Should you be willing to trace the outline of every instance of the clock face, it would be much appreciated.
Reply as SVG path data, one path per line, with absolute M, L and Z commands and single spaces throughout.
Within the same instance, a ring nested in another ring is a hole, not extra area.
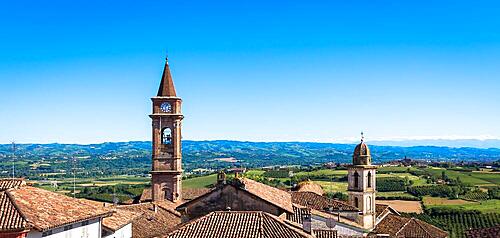
M 172 107 L 170 103 L 166 102 L 164 102 L 160 105 L 160 109 L 164 112 L 170 112 L 172 111 Z

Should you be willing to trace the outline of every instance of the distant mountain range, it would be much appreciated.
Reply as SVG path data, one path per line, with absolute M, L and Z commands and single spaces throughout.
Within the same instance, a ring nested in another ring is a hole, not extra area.
M 500 140 L 496 139 L 487 139 L 483 140 L 473 139 L 423 139 L 419 140 L 384 140 L 372 141 L 368 142 L 372 145 L 391 146 L 400 146 L 404 147 L 419 146 L 429 146 L 452 147 L 458 148 L 462 147 L 483 148 L 500 148 Z
M 218 169 L 237 166 L 252 167 L 260 167 L 274 165 L 311 165 L 331 162 L 350 163 L 355 144 L 316 143 L 310 142 L 250 142 L 217 140 L 219 141 L 183 141 L 183 166 L 187 171 L 198 168 Z M 151 142 L 145 141 L 138 141 L 134 142 L 121 142 L 84 145 L 72 144 L 22 144 L 18 145 L 15 158 L 17 169 L 31 175 L 41 171 L 48 173 L 72 169 L 72 159 L 78 160 L 79 166 L 93 173 L 101 173 L 132 174 L 147 173 L 151 165 Z M 374 162 L 379 163 L 386 161 L 405 158 L 439 161 L 500 161 L 500 148 L 482 148 L 462 147 L 414 146 L 410 147 L 396 146 L 382 146 L 369 142 Z M 2 144 L 0 148 L 0 171 L 8 173 L 12 163 L 11 144 Z

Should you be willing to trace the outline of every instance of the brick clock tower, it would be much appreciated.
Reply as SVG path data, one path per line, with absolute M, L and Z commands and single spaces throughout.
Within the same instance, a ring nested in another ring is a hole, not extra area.
M 348 166 L 348 194 L 349 204 L 358 208 L 360 211 L 357 222 L 366 229 L 372 229 L 375 225 L 375 198 L 376 192 L 375 175 L 377 166 L 371 165 L 371 157 L 369 148 L 364 142 L 363 133 L 362 136 L 361 143 L 356 146 L 353 155 L 353 165 Z
M 178 201 L 182 199 L 182 169 L 181 164 L 182 160 L 181 141 L 181 122 L 183 118 L 181 111 L 182 100 L 176 94 L 168 62 L 166 58 L 163 74 L 157 96 L 152 98 L 152 113 L 150 117 L 152 120 L 152 196 L 153 201 L 161 201 L 168 200 L 174 202 Z

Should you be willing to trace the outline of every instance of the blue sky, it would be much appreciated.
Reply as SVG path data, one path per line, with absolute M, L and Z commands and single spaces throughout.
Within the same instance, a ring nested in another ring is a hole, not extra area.
M 110 141 L 150 140 L 150 97 L 156 93 L 167 50 L 177 91 L 184 101 L 183 138 L 196 140 L 227 139 L 262 141 L 338 141 L 357 140 L 361 130 L 370 140 L 404 138 L 500 138 L 500 25 L 499 4 L 493 1 L 335 1 L 203 1 L 12 1 L 0 3 L 0 143 L 17 142 L 35 142 L 88 143 Z

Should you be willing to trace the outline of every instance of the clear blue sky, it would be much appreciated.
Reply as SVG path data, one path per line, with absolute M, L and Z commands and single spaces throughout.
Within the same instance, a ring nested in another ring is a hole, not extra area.
M 260 141 L 341 141 L 359 137 L 359 131 L 365 131 L 367 139 L 465 137 L 500 137 L 500 6 L 497 1 L 387 1 L 268 1 L 21 1 L 1 2 L 0 9 L 0 141 L 83 143 L 111 141 L 150 140 L 150 97 L 156 93 L 167 49 L 177 91 L 184 101 L 184 140 L 230 139 Z

